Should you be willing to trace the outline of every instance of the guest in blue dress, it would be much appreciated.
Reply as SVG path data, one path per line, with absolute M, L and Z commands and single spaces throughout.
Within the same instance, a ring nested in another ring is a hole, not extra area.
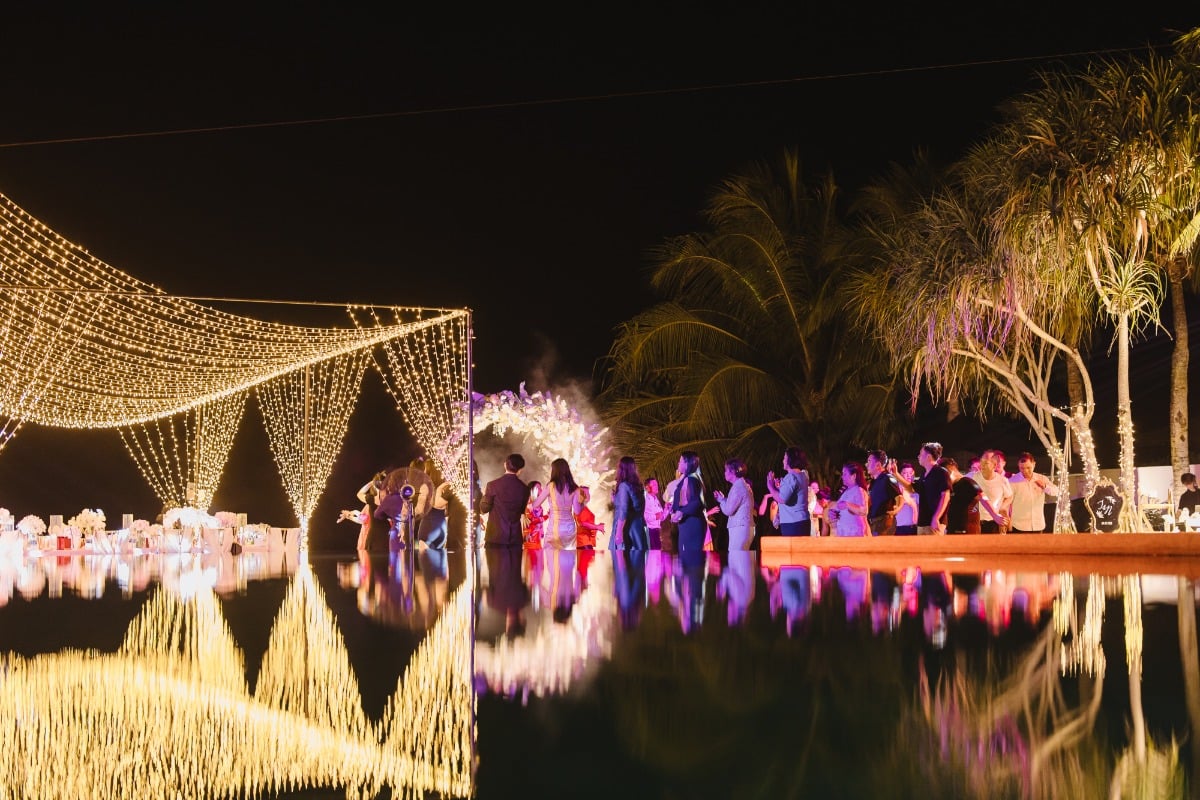
M 643 550 L 648 547 L 648 534 L 645 522 L 645 491 L 634 458 L 626 455 L 620 459 L 617 471 L 613 502 L 614 513 L 613 522 L 613 531 L 610 541 L 610 549 L 630 549 Z

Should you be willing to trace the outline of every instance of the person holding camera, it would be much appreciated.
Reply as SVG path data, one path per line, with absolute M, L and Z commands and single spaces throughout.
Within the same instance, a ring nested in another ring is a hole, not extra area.
M 405 549 L 416 528 L 419 503 L 428 502 L 429 490 L 422 481 L 431 483 L 423 469 L 405 468 L 401 467 L 389 473 L 380 492 L 380 501 L 374 513 L 375 518 L 388 521 L 390 525 L 388 534 L 389 552 Z

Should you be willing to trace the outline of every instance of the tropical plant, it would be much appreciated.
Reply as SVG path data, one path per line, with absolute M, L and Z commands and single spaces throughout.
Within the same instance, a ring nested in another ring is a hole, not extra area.
M 798 155 L 786 151 L 775 170 L 761 163 L 721 184 L 706 213 L 711 230 L 670 239 L 658 250 L 651 283 L 665 299 L 620 327 L 605 366 L 601 401 L 618 451 L 637 456 L 645 474 L 672 474 L 680 450 L 697 450 L 707 475 L 719 475 L 722 461 L 735 455 L 744 459 L 755 475 L 778 469 L 782 450 L 793 443 L 806 451 L 818 476 L 837 474 L 834 465 L 868 447 L 887 446 L 895 439 L 897 425 L 891 369 L 873 340 L 847 312 L 842 278 L 862 257 L 858 241 L 839 217 L 837 188 L 831 176 L 810 188 L 803 183 Z

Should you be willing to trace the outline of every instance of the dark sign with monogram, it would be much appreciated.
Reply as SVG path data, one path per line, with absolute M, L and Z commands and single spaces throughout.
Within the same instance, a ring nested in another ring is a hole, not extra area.
M 1124 504 L 1124 500 L 1113 483 L 1102 477 L 1086 500 L 1086 504 L 1092 519 L 1092 531 L 1099 533 L 1110 533 L 1116 531 L 1120 514 Z

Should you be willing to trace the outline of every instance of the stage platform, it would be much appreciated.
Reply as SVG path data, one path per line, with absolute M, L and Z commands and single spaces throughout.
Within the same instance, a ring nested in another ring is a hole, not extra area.
M 1036 534 L 856 537 L 761 537 L 761 565 L 775 568 L 788 566 L 852 567 L 880 570 L 897 570 L 915 566 L 928 570 L 974 573 L 989 570 L 1036 572 L 1070 572 L 1076 574 L 1172 574 L 1200 578 L 1200 533 L 1149 533 L 1103 534 L 1082 533 L 1076 534 Z

